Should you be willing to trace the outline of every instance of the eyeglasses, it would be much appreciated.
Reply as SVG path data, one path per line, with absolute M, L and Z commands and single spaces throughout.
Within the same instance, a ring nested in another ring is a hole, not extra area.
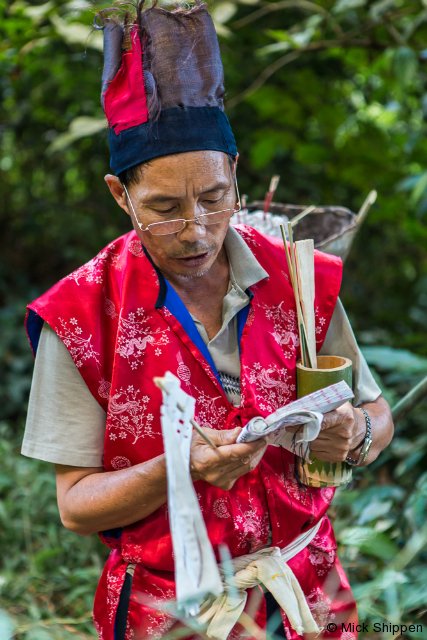
M 228 208 L 216 211 L 201 214 L 191 219 L 177 218 L 159 222 L 150 223 L 146 227 L 139 221 L 132 201 L 126 186 L 122 184 L 128 200 L 136 223 L 141 231 L 148 231 L 153 235 L 158 236 L 174 234 L 178 233 L 184 229 L 188 223 L 192 223 L 205 226 L 217 224 L 222 222 L 241 210 L 241 202 L 236 179 L 234 177 L 234 184 L 236 192 L 237 201 L 234 208 Z

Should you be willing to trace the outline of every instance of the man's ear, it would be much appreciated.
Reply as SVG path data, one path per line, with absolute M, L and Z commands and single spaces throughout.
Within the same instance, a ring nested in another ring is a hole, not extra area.
M 126 195 L 123 185 L 118 177 L 111 174 L 107 174 L 104 179 L 113 197 L 116 201 L 119 206 L 129 215 L 130 213 L 128 207 Z
M 238 161 L 239 157 L 239 153 L 237 153 L 233 160 L 232 168 L 234 177 L 236 176 Z

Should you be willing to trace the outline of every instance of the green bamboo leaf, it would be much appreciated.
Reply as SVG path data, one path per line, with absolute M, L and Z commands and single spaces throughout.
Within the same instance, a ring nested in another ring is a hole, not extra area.
M 37 24 L 44 19 L 51 9 L 54 8 L 54 2 L 49 1 L 41 5 L 26 6 L 23 12 L 25 16 L 26 15 L 30 17 L 33 22 Z
M 363 527 L 350 527 L 345 529 L 340 533 L 339 538 L 340 543 L 346 546 L 355 547 L 365 554 L 379 558 L 386 561 L 390 561 L 395 558 L 399 550 L 386 534 L 377 531 L 369 527 Z
M 424 373 L 427 369 L 427 358 L 422 357 L 403 349 L 396 349 L 389 347 L 381 346 L 377 347 L 373 346 L 364 346 L 362 349 L 363 353 L 369 364 L 374 366 L 380 370 L 391 371 L 401 371 L 409 374 Z
M 62 19 L 57 15 L 55 14 L 50 17 L 50 19 L 58 34 L 68 43 L 82 45 L 83 48 L 92 48 L 103 52 L 103 37 L 101 31 L 94 31 L 92 27 L 88 25 L 80 24 L 76 22 L 70 23 Z
M 412 205 L 416 205 L 425 194 L 427 190 L 427 171 L 418 176 L 413 190 L 411 196 L 411 201 Z
M 58 151 L 62 150 L 69 146 L 78 139 L 96 134 L 105 129 L 106 129 L 106 122 L 104 118 L 94 118 L 83 116 L 75 119 L 71 122 L 68 131 L 57 136 L 53 142 L 48 148 L 48 152 L 52 153 Z

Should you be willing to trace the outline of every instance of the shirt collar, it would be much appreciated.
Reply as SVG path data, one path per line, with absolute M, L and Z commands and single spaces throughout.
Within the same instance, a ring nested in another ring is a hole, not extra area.
M 261 280 L 270 276 L 258 261 L 244 240 L 234 228 L 230 226 L 225 237 L 224 244 L 228 258 L 230 267 L 230 281 L 244 291 Z

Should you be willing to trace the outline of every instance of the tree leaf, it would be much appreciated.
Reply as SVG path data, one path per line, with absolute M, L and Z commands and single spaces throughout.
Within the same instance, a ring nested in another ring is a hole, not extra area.
M 396 349 L 384 346 L 363 346 L 362 351 L 369 364 L 374 366 L 380 370 L 390 371 L 391 370 L 414 374 L 417 373 L 424 373 L 427 369 L 427 359 L 403 349 Z
M 333 13 L 340 13 L 361 7 L 366 5 L 366 0 L 338 0 L 333 8 Z
M 104 118 L 93 118 L 85 116 L 81 116 L 73 120 L 70 124 L 68 131 L 57 136 L 48 149 L 48 152 L 53 153 L 64 149 L 69 146 L 78 139 L 96 134 L 106 129 L 106 122 Z
M 393 67 L 397 78 L 402 87 L 410 87 L 415 82 L 418 75 L 418 59 L 414 50 L 408 46 L 401 46 L 395 50 L 393 58 Z
M 340 532 L 339 539 L 340 543 L 344 545 L 356 547 L 365 554 L 374 556 L 383 560 L 389 561 L 395 558 L 398 551 L 397 547 L 386 534 L 377 531 L 369 527 L 350 527 Z
M 3 640 L 11 640 L 13 636 L 14 626 L 12 620 L 4 611 L 0 610 L 0 637 Z
M 92 27 L 81 24 L 75 22 L 69 23 L 55 14 L 50 17 L 50 19 L 58 34 L 68 43 L 82 45 L 83 49 L 92 48 L 103 52 L 103 37 L 101 31 L 95 31 Z
M 26 6 L 24 10 L 24 14 L 30 17 L 33 23 L 37 24 L 45 18 L 45 17 L 54 6 L 54 2 L 49 1 L 40 5 Z
M 383 15 L 385 13 L 391 9 L 396 6 L 396 0 L 380 0 L 374 3 L 369 7 L 369 12 L 374 21 L 378 21 Z

